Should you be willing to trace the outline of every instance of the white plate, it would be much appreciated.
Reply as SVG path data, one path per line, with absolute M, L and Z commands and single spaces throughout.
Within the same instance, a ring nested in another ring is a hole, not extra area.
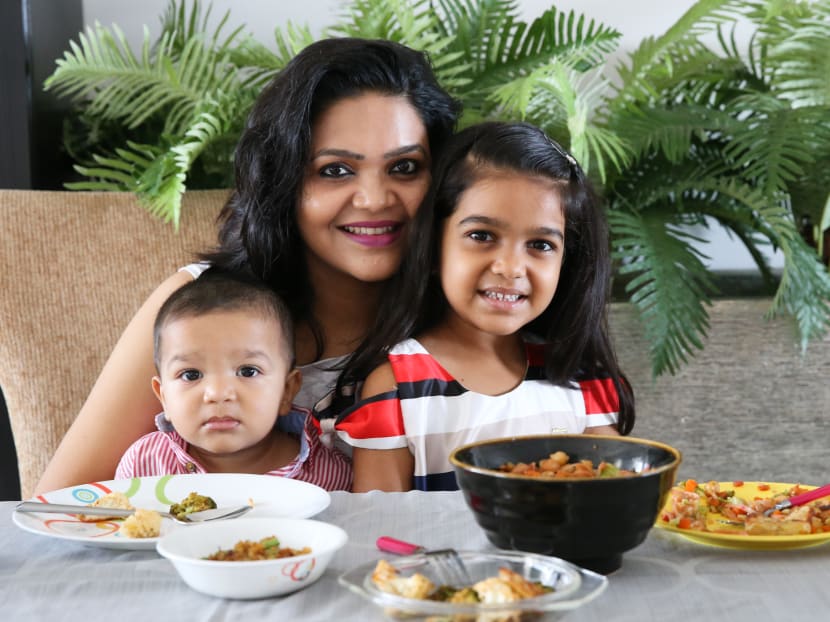
M 85 505 L 110 492 L 124 492 L 135 507 L 166 512 L 171 504 L 179 502 L 192 492 L 212 497 L 219 507 L 231 507 L 253 502 L 254 508 L 245 516 L 252 517 L 310 518 L 330 505 L 329 493 L 317 486 L 302 481 L 267 475 L 216 473 L 207 474 L 169 475 L 97 482 L 74 486 L 40 495 L 30 501 Z M 118 532 L 120 520 L 85 523 L 68 514 L 24 513 L 14 511 L 13 522 L 24 530 L 37 534 L 108 548 L 135 549 L 155 549 L 158 538 L 134 539 L 121 536 Z M 189 527 L 166 519 L 162 521 L 161 536 L 175 529 Z

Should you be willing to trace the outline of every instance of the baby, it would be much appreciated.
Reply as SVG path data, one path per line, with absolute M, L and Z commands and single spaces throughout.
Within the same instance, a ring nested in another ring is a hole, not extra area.
M 291 404 L 301 385 L 301 372 L 294 366 L 293 325 L 287 307 L 269 287 L 241 275 L 210 270 L 173 293 L 160 309 L 154 325 L 154 359 L 157 375 L 152 378 L 152 388 L 165 410 L 155 418 L 158 431 L 143 436 L 128 449 L 117 467 L 116 478 L 207 472 L 261 473 L 303 480 L 330 490 L 349 490 L 352 481 L 350 460 L 339 450 L 324 446 L 319 440 L 318 429 L 310 413 L 302 412 L 304 425 L 300 436 L 281 431 L 276 424 L 279 416 L 297 415 Z

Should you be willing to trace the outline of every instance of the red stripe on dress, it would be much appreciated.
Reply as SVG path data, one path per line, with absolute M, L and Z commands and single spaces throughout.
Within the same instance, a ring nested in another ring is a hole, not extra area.
M 417 382 L 434 379 L 452 381 L 453 377 L 429 354 L 421 353 L 411 354 L 389 354 L 388 358 L 393 369 L 395 378 L 398 383 L 409 382 Z
M 604 378 L 602 379 L 592 379 L 579 382 L 584 398 L 586 415 L 595 414 L 615 413 L 619 412 L 619 396 L 611 378 Z
M 342 421 L 335 426 L 337 430 L 346 431 L 352 438 L 359 439 L 395 437 L 405 435 L 405 430 L 399 400 L 395 398 L 397 394 L 393 393 L 391 398 L 366 403 L 351 413 Z

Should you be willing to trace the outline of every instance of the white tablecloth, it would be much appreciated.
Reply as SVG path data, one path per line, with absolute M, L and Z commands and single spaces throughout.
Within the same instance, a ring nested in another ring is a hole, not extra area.
M 371 493 L 363 494 L 333 493 L 331 506 L 315 518 L 338 524 L 347 531 L 351 540 L 337 555 L 321 580 L 300 592 L 284 597 L 254 601 L 234 601 L 211 598 L 191 590 L 181 581 L 170 563 L 152 551 L 125 551 L 91 547 L 22 531 L 11 521 L 15 502 L 0 502 L 0 619 L 11 622 L 113 619 L 117 621 L 251 620 L 340 622 L 384 619 L 379 609 L 336 583 L 339 573 L 383 556 L 375 547 L 377 537 L 386 534 L 433 548 L 492 549 L 458 493 Z M 622 568 L 609 576 L 609 588 L 592 602 L 561 617 L 568 622 L 644 622 L 648 621 L 769 622 L 784 620 L 830 620 L 830 545 L 786 551 L 739 551 L 696 544 L 655 528 L 643 544 L 625 554 Z

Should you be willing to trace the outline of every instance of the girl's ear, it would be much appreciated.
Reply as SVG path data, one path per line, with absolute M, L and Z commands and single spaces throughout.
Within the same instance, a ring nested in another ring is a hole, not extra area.
M 285 380 L 283 394 L 280 402 L 279 411 L 279 415 L 284 415 L 289 413 L 294 399 L 301 387 L 302 383 L 302 372 L 297 368 L 293 368 L 288 373 Z

